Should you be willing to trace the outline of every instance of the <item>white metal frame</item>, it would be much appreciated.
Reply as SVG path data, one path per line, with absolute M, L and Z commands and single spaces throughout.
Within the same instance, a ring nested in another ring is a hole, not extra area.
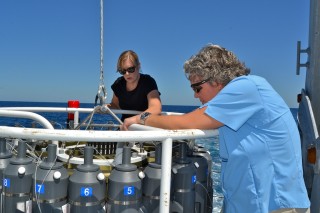
M 130 126 L 129 131 L 105 131 L 83 130 L 58 130 L 53 128 L 49 121 L 48 121 L 43 117 L 35 113 L 26 111 L 43 112 L 71 112 L 75 113 L 82 112 L 90 113 L 94 109 L 80 108 L 57 108 L 35 107 L 17 107 L 15 108 L 0 108 L 0 116 L 9 117 L 17 117 L 33 119 L 37 121 L 48 129 L 0 126 L 0 137 L 5 138 L 35 139 L 38 140 L 51 140 L 57 144 L 57 141 L 72 142 L 80 141 L 95 142 L 120 142 L 135 141 L 139 142 L 156 141 L 162 142 L 162 167 L 160 195 L 160 213 L 168 213 L 170 206 L 170 192 L 171 176 L 172 144 L 173 140 L 178 140 L 204 138 L 214 137 L 218 135 L 218 130 L 200 130 L 196 129 L 184 130 L 164 130 L 157 128 L 149 127 L 136 124 Z M 115 110 L 114 113 L 120 113 L 135 114 L 135 111 L 121 110 Z

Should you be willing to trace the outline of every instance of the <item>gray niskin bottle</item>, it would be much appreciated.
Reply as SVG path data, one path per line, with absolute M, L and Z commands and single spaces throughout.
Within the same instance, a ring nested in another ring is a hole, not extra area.
M 116 166 L 112 171 L 108 179 L 107 202 L 106 209 L 108 213 L 135 213 L 141 211 L 142 194 L 141 186 L 142 188 L 142 182 L 139 176 L 139 172 L 136 165 L 130 163 L 131 155 L 131 148 L 126 146 L 123 149 L 122 164 Z
M 212 203 L 209 196 L 208 182 L 208 178 L 211 178 L 211 169 L 209 174 L 208 166 L 208 162 L 206 158 L 200 154 L 199 154 L 195 151 L 189 149 L 188 154 L 188 156 L 196 167 L 196 173 L 197 179 L 195 187 L 195 212 L 200 213 L 207 213 L 212 212 L 211 203 Z
M 174 159 L 174 164 L 172 167 L 172 199 L 181 205 L 184 213 L 195 213 L 195 185 L 197 180 L 196 171 L 196 166 L 192 163 L 191 159 L 187 157 L 187 143 L 180 143 L 179 150 L 179 156 Z
M 32 211 L 33 213 L 44 212 L 49 213 L 58 212 L 62 212 L 62 206 L 67 203 L 67 192 L 68 182 L 69 176 L 67 171 L 60 162 L 56 162 L 57 153 L 57 145 L 53 144 L 49 144 L 47 150 L 48 156 L 46 160 L 40 163 L 33 176 L 33 204 Z
M 208 167 L 207 172 L 207 183 L 206 187 L 207 193 L 206 191 L 207 197 L 207 212 L 210 213 L 213 211 L 212 196 L 213 198 L 213 189 L 212 170 L 212 166 L 213 164 L 211 155 L 209 151 L 203 147 L 198 145 L 193 147 L 193 151 L 192 155 L 195 156 L 201 157 L 205 159 L 206 159 Z
M 155 154 L 155 162 L 153 163 L 149 163 L 145 170 L 144 169 L 145 177 L 142 181 L 143 204 L 143 208 L 146 209 L 145 212 L 152 213 L 159 213 L 160 195 L 161 173 L 161 149 L 162 145 L 163 144 L 159 143 L 156 145 Z
M 4 138 L 0 138 L 0 176 L 1 180 L 3 180 L 3 172 L 4 170 L 10 162 L 10 160 L 12 157 L 12 153 L 9 152 L 6 148 L 6 140 Z M 3 181 L 2 181 L 0 187 L 0 213 L 2 213 L 2 196 Z
M 9 213 L 14 212 L 14 213 L 19 212 L 26 212 L 28 207 L 26 204 L 27 201 L 30 201 L 31 196 L 32 182 L 32 176 L 35 171 L 35 165 L 32 161 L 32 159 L 26 157 L 26 143 L 22 141 L 18 141 L 18 155 L 10 160 L 10 162 L 3 172 L 3 212 Z
M 103 208 L 105 204 L 106 182 L 104 174 L 101 171 L 98 165 L 93 164 L 93 148 L 88 146 L 84 147 L 84 164 L 77 167 L 73 174 L 69 177 L 68 193 L 70 208 L 70 213 L 87 213 L 96 212 L 100 213 L 105 212 Z

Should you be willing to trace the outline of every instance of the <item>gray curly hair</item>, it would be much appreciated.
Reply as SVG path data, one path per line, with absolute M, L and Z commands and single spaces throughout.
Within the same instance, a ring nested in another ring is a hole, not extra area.
M 236 56 L 231 52 L 224 48 L 217 45 L 209 44 L 202 48 L 199 52 L 184 63 L 184 68 L 186 76 L 190 81 L 190 77 L 198 76 L 207 79 L 211 78 L 211 82 L 216 82 L 225 85 L 235 78 L 241 76 L 250 74 L 250 69 L 246 67 L 244 63 L 240 62 Z

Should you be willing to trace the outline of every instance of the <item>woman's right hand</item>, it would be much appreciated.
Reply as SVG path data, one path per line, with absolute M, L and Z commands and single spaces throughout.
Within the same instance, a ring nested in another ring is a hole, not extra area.
M 120 130 L 125 131 L 127 131 L 130 125 L 135 124 L 139 124 L 140 118 L 140 113 L 139 115 L 133 116 L 125 119 L 122 125 L 120 126 Z

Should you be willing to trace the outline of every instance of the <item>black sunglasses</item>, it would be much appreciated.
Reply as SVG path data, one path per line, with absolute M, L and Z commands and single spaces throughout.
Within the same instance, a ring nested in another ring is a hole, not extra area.
M 211 80 L 211 78 L 207 78 L 209 79 L 206 79 L 196 83 L 190 85 L 192 89 L 193 89 L 195 93 L 199 93 L 202 89 L 201 85 Z
M 132 73 L 135 72 L 136 68 L 137 67 L 133 66 L 131 67 L 130 67 L 126 69 L 118 69 L 118 71 L 121 75 L 125 75 L 128 71 L 128 73 Z

